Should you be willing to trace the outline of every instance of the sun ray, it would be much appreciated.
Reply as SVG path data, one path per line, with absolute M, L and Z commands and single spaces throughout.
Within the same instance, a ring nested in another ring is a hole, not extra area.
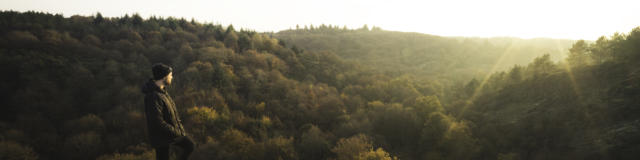
M 466 111 L 477 97 L 480 93 L 482 89 L 487 82 L 491 76 L 491 74 L 495 73 L 498 69 L 501 64 L 503 64 L 505 60 L 507 55 L 514 49 L 514 47 L 513 43 L 510 43 L 509 45 L 500 56 L 487 75 L 485 75 L 483 79 L 479 85 L 475 88 L 473 93 L 465 102 L 464 106 L 460 112 L 459 117 L 462 117 Z
M 582 95 L 579 87 L 578 86 L 578 85 L 572 70 L 572 66 L 566 61 L 566 57 L 565 60 L 563 63 L 565 65 L 562 65 L 567 73 L 569 78 L 571 82 L 571 85 L 578 99 L 582 99 Z M 556 47 L 556 51 L 557 49 L 559 53 L 566 52 L 561 49 L 560 44 L 558 44 L 558 41 L 554 41 Z

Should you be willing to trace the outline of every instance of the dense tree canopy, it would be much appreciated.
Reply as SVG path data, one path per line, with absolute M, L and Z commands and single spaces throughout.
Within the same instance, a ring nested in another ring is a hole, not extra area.
M 359 29 L 351 30 L 323 24 L 319 27 L 307 29 L 286 30 L 276 33 L 274 37 L 283 40 L 296 49 L 312 51 L 326 51 L 333 52 L 341 58 L 359 63 L 366 67 L 377 70 L 388 75 L 412 74 L 418 78 L 435 79 L 445 82 L 455 80 L 467 80 L 477 76 L 500 70 L 504 70 L 516 65 L 525 65 L 536 57 L 549 54 L 554 62 L 566 57 L 564 52 L 569 49 L 574 41 L 568 40 L 538 38 L 534 39 L 522 39 L 505 37 L 493 38 L 445 37 L 415 33 L 397 32 L 383 30 L 378 27 L 369 30 L 366 25 Z
M 181 18 L 152 17 L 145 19 L 136 14 L 119 17 L 103 17 L 100 13 L 90 16 L 64 16 L 45 13 L 2 11 L 0 15 L 0 74 L 0 107 L 0 159 L 153 159 L 155 155 L 147 140 L 141 86 L 151 75 L 151 64 L 160 62 L 174 66 L 174 84 L 168 88 L 175 101 L 188 133 L 198 143 L 192 159 L 456 159 L 633 159 L 640 156 L 640 122 L 638 105 L 640 98 L 640 29 L 636 28 L 629 33 L 603 37 L 594 42 L 542 39 L 524 40 L 509 38 L 457 38 L 385 31 L 376 26 L 352 30 L 331 25 L 307 26 L 277 33 L 263 33 L 214 24 L 205 24 Z

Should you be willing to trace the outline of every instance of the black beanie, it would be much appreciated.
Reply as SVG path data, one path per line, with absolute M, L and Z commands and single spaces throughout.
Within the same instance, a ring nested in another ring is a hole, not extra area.
M 172 72 L 173 69 L 170 67 L 164 64 L 160 63 L 157 63 L 152 66 L 153 78 L 154 80 L 158 80 L 163 78 L 168 75 L 168 74 Z

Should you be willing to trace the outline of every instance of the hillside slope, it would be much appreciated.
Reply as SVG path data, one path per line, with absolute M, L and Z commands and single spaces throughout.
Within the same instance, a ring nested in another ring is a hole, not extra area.
M 148 144 L 140 87 L 151 76 L 150 65 L 160 62 L 174 67 L 174 84 L 168 87 L 188 133 L 198 144 L 191 159 L 378 159 L 382 160 L 397 159 L 633 159 L 638 157 L 638 107 L 639 93 L 640 29 L 636 28 L 628 34 L 618 34 L 592 42 L 578 41 L 570 46 L 568 57 L 563 59 L 556 54 L 543 54 L 552 41 L 537 42 L 508 39 L 459 39 L 418 34 L 382 31 L 344 30 L 339 33 L 330 32 L 289 39 L 282 35 L 290 31 L 274 34 L 235 29 L 231 26 L 205 24 L 180 18 L 152 17 L 145 19 L 136 14 L 119 17 L 104 17 L 100 15 L 67 17 L 45 13 L 2 11 L 0 15 L 0 74 L 0 107 L 0 159 L 100 159 L 154 159 L 154 150 Z M 530 54 L 540 54 L 529 63 L 520 65 Z M 508 60 L 501 53 L 513 53 L 515 60 Z
M 564 58 L 568 49 L 574 41 L 570 40 L 542 39 L 494 38 L 473 38 L 445 37 L 416 33 L 386 31 L 378 28 L 370 30 L 363 28 L 355 30 L 350 30 L 323 25 L 315 28 L 280 31 L 272 36 L 285 41 L 290 46 L 294 46 L 300 49 L 312 51 L 327 51 L 336 53 L 340 57 L 388 74 L 402 74 L 407 73 L 420 76 L 437 78 L 441 80 L 463 79 L 468 80 L 475 76 L 483 76 L 488 73 L 505 70 L 515 65 L 525 65 L 535 58 L 544 54 L 549 54 L 554 61 L 558 61 Z

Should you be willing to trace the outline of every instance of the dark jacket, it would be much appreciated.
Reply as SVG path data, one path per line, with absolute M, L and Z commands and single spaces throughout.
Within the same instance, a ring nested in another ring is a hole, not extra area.
M 154 147 L 167 146 L 176 138 L 182 136 L 186 136 L 186 133 L 180 119 L 174 103 L 167 91 L 158 87 L 151 79 L 142 86 L 142 91 L 145 95 L 144 104 L 145 102 L 145 113 L 147 121 L 148 133 L 150 144 Z

